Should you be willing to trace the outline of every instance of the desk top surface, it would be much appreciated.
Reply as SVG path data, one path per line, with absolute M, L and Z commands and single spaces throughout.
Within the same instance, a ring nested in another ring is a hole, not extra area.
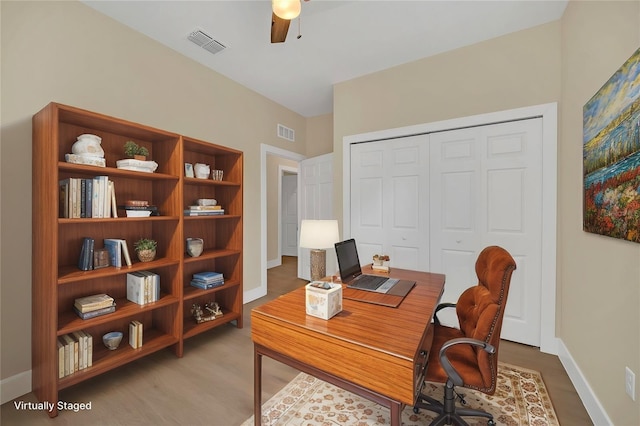
M 316 333 L 321 337 L 365 347 L 411 360 L 415 355 L 421 339 L 432 318 L 443 291 L 445 280 L 445 275 L 392 268 L 389 277 L 416 281 L 416 285 L 397 308 L 343 298 L 343 310 L 331 319 L 325 320 L 307 315 L 305 308 L 305 288 L 302 287 L 253 309 L 251 314 L 278 323 L 283 327 L 299 329 L 309 333 Z M 363 267 L 363 273 L 372 273 L 371 266 Z M 343 292 L 347 288 L 343 284 Z

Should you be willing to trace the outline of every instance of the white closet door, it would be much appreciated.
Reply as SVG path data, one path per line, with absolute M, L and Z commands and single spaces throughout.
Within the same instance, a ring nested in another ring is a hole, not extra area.
M 356 239 L 361 265 L 371 263 L 373 254 L 386 254 L 390 256 L 392 267 L 424 271 L 429 269 L 428 147 L 426 135 L 421 135 L 388 140 L 351 145 L 351 237 Z
M 542 120 L 538 118 L 430 134 L 431 245 L 431 271 L 443 273 L 447 276 L 443 301 L 454 303 L 465 289 L 476 284 L 475 261 L 480 251 L 488 245 L 500 245 L 511 253 L 517 264 L 517 269 L 512 278 L 502 331 L 503 338 L 535 346 L 540 346 L 542 175 Z M 441 316 L 444 323 L 455 324 L 455 315 L 451 313 Z

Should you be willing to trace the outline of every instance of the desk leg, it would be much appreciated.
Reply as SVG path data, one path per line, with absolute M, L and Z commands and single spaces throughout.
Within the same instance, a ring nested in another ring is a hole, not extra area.
M 390 408 L 391 426 L 399 426 L 401 425 L 401 421 L 402 405 L 401 403 L 395 401 L 391 401 Z
M 262 365 L 262 354 L 259 353 L 254 346 L 254 426 L 261 426 L 261 399 L 262 391 L 261 387 Z

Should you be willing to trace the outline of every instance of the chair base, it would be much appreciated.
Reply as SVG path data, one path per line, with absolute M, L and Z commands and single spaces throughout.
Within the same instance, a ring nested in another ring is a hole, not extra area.
M 496 424 L 491 414 L 481 410 L 462 408 L 456 407 L 455 402 L 454 390 L 452 386 L 445 385 L 445 394 L 443 403 L 421 393 L 420 394 L 414 407 L 414 412 L 418 412 L 420 408 L 440 414 L 431 422 L 430 426 L 450 425 L 465 426 L 469 425 L 463 418 L 463 416 L 470 417 L 484 417 L 488 419 L 487 424 L 491 426 Z

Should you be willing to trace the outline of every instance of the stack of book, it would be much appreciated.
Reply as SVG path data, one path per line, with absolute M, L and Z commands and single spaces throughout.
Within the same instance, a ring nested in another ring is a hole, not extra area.
M 129 323 L 129 343 L 132 348 L 136 349 L 142 347 L 143 335 L 143 325 L 140 321 L 134 320 Z
M 159 275 L 148 271 L 135 271 L 127 274 L 127 299 L 140 305 L 144 305 L 159 300 L 160 296 L 160 279 Z
M 64 218 L 100 218 L 117 217 L 116 201 L 114 183 L 108 179 L 108 176 L 97 176 L 93 179 L 73 178 L 67 178 L 59 181 L 59 217 Z
M 205 206 L 199 205 L 192 205 L 183 211 L 185 216 L 207 216 L 220 215 L 224 215 L 225 211 L 218 205 Z
M 140 217 L 159 216 L 158 208 L 154 205 L 150 205 L 148 201 L 140 200 L 127 200 L 124 206 L 120 206 L 120 208 L 124 209 L 127 217 Z
M 114 312 L 116 303 L 112 297 L 106 294 L 98 294 L 75 299 L 74 309 L 80 318 L 84 319 L 88 319 Z
M 91 335 L 84 331 L 80 330 L 70 334 L 66 334 L 58 338 L 57 345 L 59 363 L 58 368 L 58 377 L 61 378 L 92 366 L 93 350 L 93 341 Z
M 201 272 L 193 274 L 193 278 L 191 281 L 191 285 L 198 288 L 204 289 L 208 289 L 224 285 L 224 278 L 222 273 L 212 272 Z

